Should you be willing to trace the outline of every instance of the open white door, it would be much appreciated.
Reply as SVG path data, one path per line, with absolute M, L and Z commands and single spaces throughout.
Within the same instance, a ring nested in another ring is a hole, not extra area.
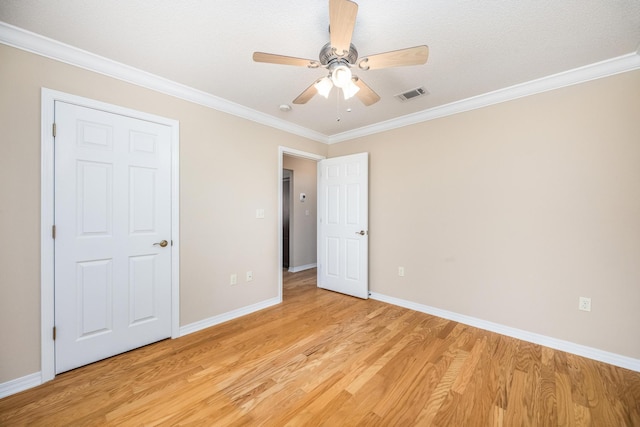
M 368 152 L 323 160 L 318 163 L 318 287 L 366 299 L 369 295 L 368 288 Z

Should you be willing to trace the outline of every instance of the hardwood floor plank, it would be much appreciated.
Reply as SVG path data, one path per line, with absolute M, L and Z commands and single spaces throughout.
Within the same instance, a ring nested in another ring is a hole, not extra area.
M 525 388 L 526 374 L 522 371 L 516 369 L 513 373 L 512 382 L 509 394 L 510 394 L 509 401 L 505 413 L 505 425 L 510 426 L 530 426 L 531 424 L 526 415 L 526 403 Z
M 508 406 L 514 369 L 514 354 L 517 352 L 520 341 L 513 341 L 505 337 L 500 336 L 497 341 L 496 348 L 491 366 L 491 379 L 495 379 L 495 387 L 494 391 L 495 395 L 494 404 L 505 411 Z
M 554 426 L 558 425 L 558 411 L 555 370 L 555 360 L 553 356 L 554 351 L 547 348 L 542 348 L 542 354 L 539 389 L 539 400 L 538 409 L 535 413 L 537 422 L 536 425 L 543 426 Z
M 370 363 L 361 374 L 350 383 L 345 389 L 347 391 L 352 394 L 356 393 L 372 378 L 394 358 L 397 354 L 403 350 L 406 345 L 412 341 L 412 337 L 404 334 L 395 334 L 399 339 L 398 341 L 392 340 L 392 344 L 391 348 L 385 348 L 385 352 L 378 357 L 376 352 L 375 361 L 373 356 L 368 357 Z
M 416 420 L 417 425 L 418 424 L 430 425 L 431 423 L 438 413 L 447 396 L 450 392 L 451 386 L 455 380 L 465 360 L 469 354 L 461 350 L 457 350 L 455 356 L 444 375 L 427 401 L 425 406 Z
M 483 332 L 478 339 L 485 342 L 471 378 L 467 385 L 463 394 L 465 401 L 466 412 L 464 425 L 471 425 L 472 423 L 485 426 L 492 425 L 491 418 L 494 406 L 495 398 L 494 394 L 496 382 L 496 377 L 495 373 L 491 372 L 492 356 L 494 349 L 496 334 L 485 331 L 481 331 Z
M 594 425 L 592 421 L 591 414 L 588 408 L 574 402 L 574 414 L 576 426 L 581 427 L 585 427 Z M 601 425 L 607 425 L 606 423 Z M 594 424 L 597 425 L 599 424 Z
M 424 387 L 420 387 L 419 382 L 424 378 L 425 370 L 432 370 L 433 366 L 428 360 L 434 350 L 432 346 L 424 344 L 430 341 L 422 330 L 420 325 L 410 333 L 412 340 L 402 351 L 397 353 L 378 373 L 389 386 L 383 398 L 373 404 L 373 411 L 383 419 L 389 418 L 392 412 L 402 412 L 405 418 L 410 418 L 414 411 L 413 419 L 419 415 L 420 400 L 416 400 L 416 395 L 424 396 Z M 369 390 L 372 388 L 367 384 L 364 389 Z
M 174 340 L 166 340 L 62 374 L 44 385 L 0 400 L 0 426 L 117 426 L 123 425 L 174 426 L 182 425 L 225 426 L 416 426 L 640 426 L 640 374 L 414 311 L 372 300 L 361 300 L 316 288 L 314 270 L 295 273 L 284 272 L 284 303 Z
M 487 343 L 486 336 L 482 337 L 477 333 L 477 337 L 474 344 L 460 368 L 459 372 L 451 385 L 450 391 L 444 401 L 432 423 L 433 426 L 470 425 L 469 419 L 477 402 L 478 397 L 474 390 L 475 388 L 482 389 L 484 376 L 474 378 L 472 383 L 471 379 L 479 363 Z M 474 424 L 485 418 L 483 413 L 480 417 L 472 419 Z
M 505 425 L 504 422 L 504 414 L 505 410 L 501 407 L 497 406 L 494 406 L 490 416 L 488 425 L 491 426 L 498 427 L 502 427 Z
M 461 369 L 460 373 L 452 385 L 452 391 L 458 394 L 463 394 L 467 386 L 473 377 L 475 369 L 479 362 L 484 349 L 486 346 L 486 338 L 484 339 L 478 339 L 472 348 L 470 353 Z
M 568 374 L 556 372 L 555 374 L 557 413 L 557 417 L 558 425 L 567 426 L 576 426 L 571 387 L 571 381 Z
M 631 376 L 625 375 L 626 371 L 603 363 L 599 363 L 596 365 L 601 377 L 606 380 L 601 384 L 606 388 L 605 392 L 607 396 L 612 397 L 610 400 L 611 404 L 615 404 L 616 408 L 628 425 L 636 426 L 640 426 L 640 379 L 635 376 Z

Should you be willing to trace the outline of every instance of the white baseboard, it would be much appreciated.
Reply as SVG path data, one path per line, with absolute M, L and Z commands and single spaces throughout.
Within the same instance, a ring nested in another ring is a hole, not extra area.
M 6 397 L 37 386 L 41 385 L 42 381 L 41 372 L 36 372 L 4 383 L 0 383 L 0 398 Z
M 180 327 L 180 336 L 188 335 L 188 334 L 235 319 L 243 316 L 278 304 L 283 301 L 279 298 L 272 298 L 255 304 L 244 307 L 206 319 L 183 326 Z
M 294 267 L 289 267 L 288 271 L 292 273 L 294 273 L 310 269 L 318 267 L 316 263 L 312 263 L 314 264 L 310 264 Z
M 398 306 L 410 309 L 468 325 L 525 341 L 595 360 L 638 372 L 640 372 L 640 360 L 590 347 L 530 332 L 480 319 L 397 298 L 373 292 L 370 292 L 370 298 Z

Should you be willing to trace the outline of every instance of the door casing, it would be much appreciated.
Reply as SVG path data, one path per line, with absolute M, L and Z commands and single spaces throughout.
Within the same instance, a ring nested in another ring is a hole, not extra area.
M 171 271 L 171 336 L 176 339 L 179 335 L 179 210 L 179 122 L 174 120 L 58 91 L 42 88 L 41 95 L 41 293 L 41 383 L 48 381 L 55 377 L 55 343 L 53 339 L 54 317 L 54 242 L 52 234 L 52 228 L 54 224 L 54 146 L 53 125 L 55 121 L 55 100 L 162 124 L 170 127 L 172 136 L 171 156 L 171 229 L 172 250 Z

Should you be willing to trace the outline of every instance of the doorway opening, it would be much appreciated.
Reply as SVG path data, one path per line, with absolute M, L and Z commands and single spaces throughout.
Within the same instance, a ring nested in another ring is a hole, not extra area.
M 317 265 L 316 250 L 317 222 L 316 217 L 317 195 L 317 162 L 326 158 L 316 154 L 280 146 L 279 150 L 278 197 L 278 220 L 279 262 L 278 297 L 282 302 L 283 288 L 283 270 L 295 272 L 313 268 Z M 288 264 L 285 268 L 285 233 L 285 180 L 286 174 L 285 170 L 293 171 L 289 179 L 288 246 Z
M 293 171 L 288 169 L 283 169 L 282 192 L 282 269 L 288 269 L 290 265 L 290 229 L 291 201 L 292 184 L 293 176 Z
M 314 268 L 318 265 L 316 252 L 317 244 L 317 162 L 309 159 L 284 155 L 283 160 L 283 215 L 282 219 L 283 231 L 283 265 L 292 273 Z

